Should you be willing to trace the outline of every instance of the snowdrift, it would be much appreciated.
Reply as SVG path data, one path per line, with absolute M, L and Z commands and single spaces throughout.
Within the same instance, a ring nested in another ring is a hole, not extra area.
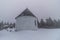
M 60 40 L 60 29 L 40 29 L 36 31 L 28 30 L 15 32 L 9 32 L 5 30 L 0 31 L 0 40 Z

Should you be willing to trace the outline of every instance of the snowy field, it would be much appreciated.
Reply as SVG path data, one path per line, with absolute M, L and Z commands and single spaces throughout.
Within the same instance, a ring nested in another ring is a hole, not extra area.
M 60 40 L 60 29 L 40 29 L 36 31 L 34 31 L 28 30 L 16 32 L 8 32 L 5 30 L 0 31 L 0 40 Z

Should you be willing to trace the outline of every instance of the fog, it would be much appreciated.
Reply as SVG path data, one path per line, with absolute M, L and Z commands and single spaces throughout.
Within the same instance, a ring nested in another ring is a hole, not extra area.
M 60 19 L 60 0 L 0 0 L 0 21 L 9 22 L 16 22 L 15 17 L 19 15 L 21 12 L 27 8 L 30 9 L 31 12 L 35 15 L 36 15 L 39 20 L 42 18 L 44 19 L 50 17 L 53 19 Z

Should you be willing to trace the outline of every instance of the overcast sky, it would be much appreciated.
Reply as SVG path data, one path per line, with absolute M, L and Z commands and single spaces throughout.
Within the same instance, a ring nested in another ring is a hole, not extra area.
M 60 19 L 60 0 L 0 0 L 0 22 L 2 19 L 5 23 L 5 21 L 8 22 L 15 22 L 15 17 L 19 15 L 24 9 L 29 8 L 33 14 L 34 14 L 39 18 L 37 19 L 45 18 L 43 19 L 50 17 L 52 17 L 54 19 Z

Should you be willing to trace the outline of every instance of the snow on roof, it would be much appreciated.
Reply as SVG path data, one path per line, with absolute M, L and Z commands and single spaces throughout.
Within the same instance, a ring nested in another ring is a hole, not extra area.
M 15 19 L 21 16 L 31 16 L 36 17 L 27 7 L 22 13 L 15 18 Z

